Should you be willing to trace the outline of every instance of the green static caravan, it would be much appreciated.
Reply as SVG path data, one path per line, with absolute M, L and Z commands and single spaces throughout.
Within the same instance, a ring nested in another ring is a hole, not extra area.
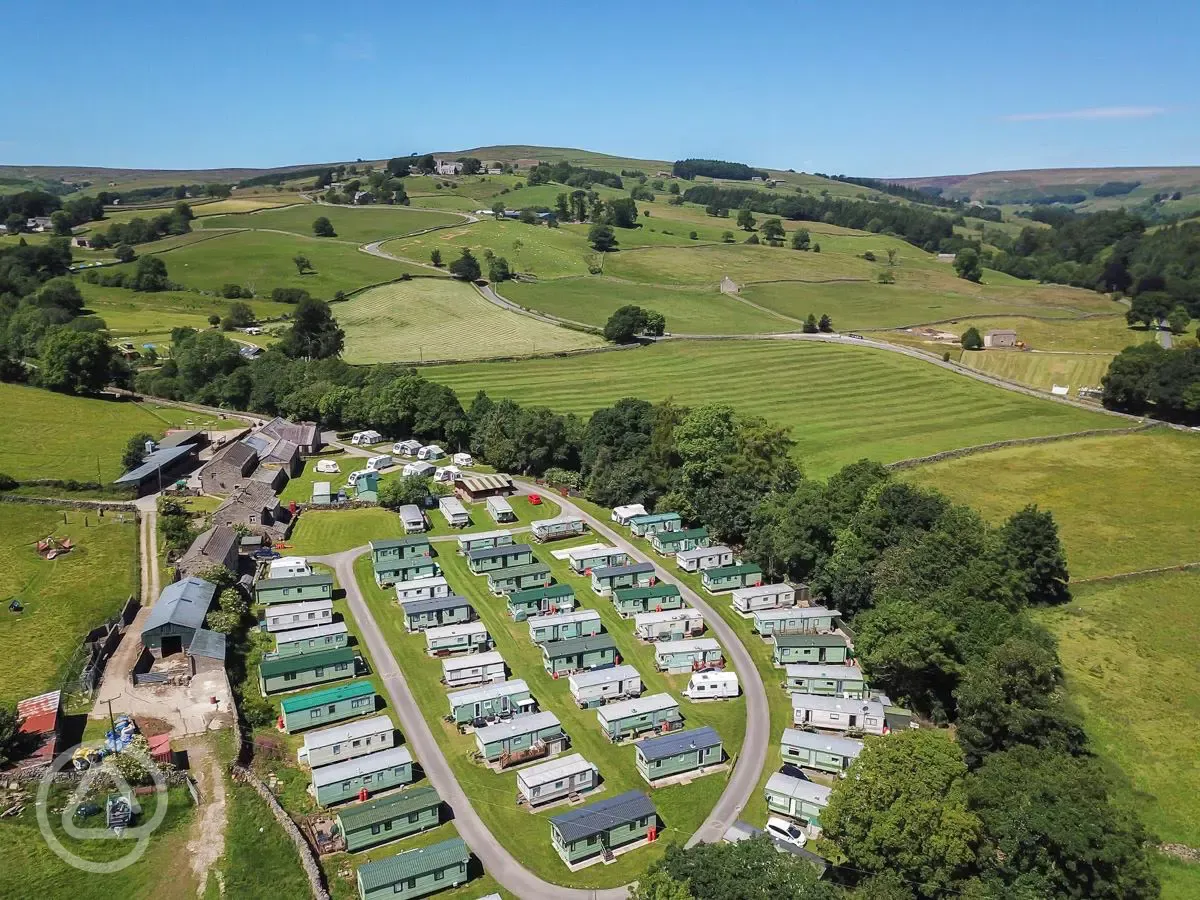
M 359 865 L 357 872 L 357 886 L 360 900 L 411 900 L 465 884 L 468 880 L 469 851 L 466 844 L 461 838 L 456 837 L 436 844 L 403 852 L 394 856 Z
M 848 665 L 820 665 L 790 664 L 785 666 L 786 679 L 785 686 L 788 693 L 806 693 L 860 699 L 866 696 L 868 685 L 861 669 Z
M 815 831 L 820 830 L 820 816 L 828 804 L 831 788 L 808 780 L 780 773 L 773 773 L 765 786 L 765 795 L 769 811 L 779 813 L 804 825 Z
M 666 512 L 664 513 L 650 514 L 632 517 L 629 521 L 630 530 L 635 535 L 648 538 L 659 531 L 682 531 L 682 519 L 680 514 L 675 512 Z
M 719 642 L 712 638 L 696 638 L 676 641 L 659 642 L 655 646 L 655 662 L 657 670 L 671 673 L 681 673 L 712 665 L 723 666 L 723 653 Z
M 600 634 L 568 640 L 551 641 L 541 645 L 544 669 L 554 676 L 566 675 L 577 671 L 604 668 L 616 664 L 619 660 L 614 640 L 610 634 Z
M 356 500 L 361 502 L 378 503 L 378 493 L 379 473 L 374 471 L 367 471 L 360 474 L 354 486 Z
M 629 564 L 592 570 L 591 585 L 593 592 L 602 596 L 610 596 L 616 590 L 629 588 L 652 587 L 656 580 L 654 564 L 647 562 L 640 562 Z
M 774 633 L 772 637 L 773 645 L 773 661 L 776 666 L 783 666 L 789 664 L 843 664 L 849 659 L 849 648 L 847 639 L 843 635 L 835 634 Z
M 537 616 L 529 619 L 530 640 L 538 644 L 550 641 L 559 641 L 598 635 L 603 629 L 601 618 L 598 612 L 588 609 L 574 611 L 545 616 Z
M 535 540 L 541 543 L 578 536 L 585 533 L 587 527 L 585 521 L 580 517 L 568 515 L 564 515 L 556 518 L 544 520 L 538 520 L 531 523 L 531 533 Z
M 577 604 L 574 588 L 566 584 L 550 585 L 552 586 L 519 591 L 509 594 L 507 598 L 508 612 L 515 622 L 524 621 L 530 617 L 574 610 Z
M 490 592 L 495 595 L 509 594 L 536 588 L 550 587 L 552 576 L 549 565 L 541 562 L 536 562 L 529 565 L 488 572 L 488 584 Z
M 409 601 L 401 606 L 407 631 L 414 632 L 440 626 L 470 622 L 475 618 L 475 612 L 467 598 L 452 594 L 448 596 Z
M 312 784 L 316 801 L 319 806 L 328 806 L 360 796 L 364 791 L 370 794 L 411 783 L 413 779 L 411 752 L 405 747 L 394 747 L 340 762 L 312 769 Z
M 351 718 L 374 714 L 376 706 L 376 694 L 371 682 L 364 680 L 335 687 L 284 698 L 281 702 L 282 719 L 285 731 L 290 734 L 309 728 L 333 723 Z
M 515 716 L 510 720 L 476 729 L 474 733 L 478 752 L 489 762 L 500 761 L 503 765 L 509 760 L 517 762 L 540 755 L 549 755 L 565 749 L 568 740 L 559 720 L 553 713 L 544 711 Z
M 550 819 L 551 839 L 554 848 L 569 867 L 607 856 L 612 851 L 643 840 L 652 840 L 657 836 L 658 818 L 655 807 L 643 792 L 631 791 L 626 793 L 557 815 Z
M 597 722 L 610 741 L 616 742 L 651 731 L 672 731 L 683 722 L 677 701 L 668 693 L 660 693 L 606 704 L 597 708 Z
M 724 761 L 724 754 L 721 738 L 713 728 L 706 726 L 700 728 L 674 732 L 648 738 L 635 744 L 635 762 L 641 776 L 649 783 L 718 765 Z
M 334 577 L 330 574 L 316 574 L 307 576 L 261 579 L 254 584 L 255 604 L 269 606 L 273 604 L 333 599 Z
M 320 651 L 314 653 L 271 659 L 263 659 L 259 668 L 260 689 L 264 695 L 298 689 L 354 676 L 357 671 L 354 650 L 347 648 Z
M 455 692 L 448 695 L 449 714 L 446 718 L 459 725 L 510 717 L 517 713 L 531 712 L 536 705 L 531 696 L 527 683 L 520 678 Z
M 299 761 L 315 768 L 359 757 L 395 746 L 395 728 L 388 715 L 380 715 L 306 732 L 302 749 L 298 753 Z
M 493 642 L 485 625 L 481 622 L 473 621 L 430 628 L 425 631 L 427 643 L 427 652 L 431 655 L 437 656 L 455 653 L 469 653 L 488 649 Z
M 429 540 L 423 536 L 399 539 L 374 540 L 369 542 L 373 563 L 428 557 L 432 556 L 432 546 Z
M 505 530 L 497 530 L 488 532 L 461 535 L 458 539 L 458 548 L 460 552 L 465 554 L 478 549 L 486 549 L 514 545 L 514 539 L 511 531 Z
M 499 570 L 526 566 L 536 561 L 531 548 L 528 544 L 511 544 L 468 551 L 466 555 L 468 566 L 473 574 L 483 574 Z
M 711 593 L 722 592 L 747 587 L 761 585 L 763 576 L 761 568 L 755 564 L 748 563 L 712 568 L 704 570 L 701 579 L 703 588 Z
M 614 608 L 624 618 L 629 618 L 645 612 L 660 612 L 681 609 L 685 605 L 677 585 L 664 583 L 651 586 L 616 589 L 612 594 Z
M 440 823 L 441 798 L 433 786 L 422 786 L 405 790 L 341 809 L 335 820 L 337 831 L 345 840 L 347 852 L 356 852 L 434 827 Z
M 833 632 L 841 612 L 821 606 L 765 609 L 753 613 L 754 631 L 764 636 L 785 633 L 814 634 Z
M 692 550 L 709 546 L 709 537 L 708 530 L 704 527 L 687 529 L 664 531 L 656 531 L 651 534 L 650 541 L 655 551 L 664 556 L 670 556 L 682 551 Z
M 317 652 L 323 650 L 344 648 L 348 646 L 348 628 L 346 623 L 342 621 L 310 628 L 295 629 L 277 633 L 275 657 L 279 658 Z
M 566 551 L 566 558 L 571 569 L 577 574 L 589 574 L 593 569 L 625 565 L 630 559 L 625 551 L 613 547 L 598 544 L 591 546 L 575 548 Z
M 408 559 L 387 559 L 376 561 L 373 565 L 374 574 L 377 584 L 382 587 L 395 585 L 399 583 L 431 578 L 439 575 L 439 567 L 432 557 L 416 557 Z
M 844 737 L 826 735 L 787 727 L 783 732 L 781 743 L 781 757 L 786 762 L 794 763 L 802 767 L 835 774 L 843 773 L 862 752 L 864 742 Z

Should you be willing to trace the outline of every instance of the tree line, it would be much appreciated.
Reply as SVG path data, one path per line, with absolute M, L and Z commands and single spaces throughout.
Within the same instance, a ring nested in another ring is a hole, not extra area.
M 742 163 L 711 159 L 690 158 L 675 161 L 672 167 L 672 174 L 676 177 L 693 181 L 697 175 L 720 179 L 748 181 L 756 177 L 765 179 L 770 176 L 766 171 L 754 168 Z
M 1200 424 L 1200 347 L 1165 349 L 1154 342 L 1128 347 L 1114 358 L 1102 380 L 1104 406 L 1136 415 L 1149 413 L 1161 419 L 1189 424 Z
M 602 170 L 571 165 L 565 161 L 560 161 L 553 164 L 540 163 L 529 170 L 526 177 L 526 183 L 531 186 L 552 182 L 580 188 L 588 188 L 596 184 L 603 185 L 617 189 L 623 189 L 623 182 L 620 176 L 615 173 Z

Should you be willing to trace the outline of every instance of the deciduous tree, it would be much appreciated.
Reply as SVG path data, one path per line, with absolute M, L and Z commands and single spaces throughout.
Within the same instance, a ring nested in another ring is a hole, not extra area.
M 962 347 L 967 350 L 982 350 L 984 347 L 983 339 L 978 329 L 974 326 L 970 326 L 961 336 L 960 341 Z
M 336 233 L 333 225 L 327 216 L 319 216 L 313 221 L 312 230 L 315 236 L 322 237 L 335 237 Z
M 452 276 L 464 281 L 477 281 L 481 276 L 481 269 L 477 260 L 468 247 L 463 247 L 460 256 L 449 264 L 449 271 Z
M 954 263 L 955 269 L 959 277 L 972 282 L 979 282 L 982 277 L 982 267 L 978 251 L 971 247 L 965 247 L 957 252 Z

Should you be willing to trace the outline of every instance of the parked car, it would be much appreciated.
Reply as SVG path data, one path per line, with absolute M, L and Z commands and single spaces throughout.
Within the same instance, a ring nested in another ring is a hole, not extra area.
M 791 763 L 784 763 L 780 769 L 780 773 L 792 777 L 803 780 L 810 780 L 801 767 Z
M 804 847 L 807 841 L 807 836 L 799 826 L 779 817 L 770 816 L 766 824 L 766 832 L 772 837 L 798 847 Z

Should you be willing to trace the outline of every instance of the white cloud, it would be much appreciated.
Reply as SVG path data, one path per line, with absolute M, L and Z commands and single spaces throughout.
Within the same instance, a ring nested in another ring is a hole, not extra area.
M 1167 114 L 1167 108 L 1155 106 L 1116 106 L 1114 107 L 1097 107 L 1066 111 L 1012 114 L 1001 117 L 1004 121 L 1015 122 L 1060 120 L 1070 119 L 1087 120 L 1145 118 Z

